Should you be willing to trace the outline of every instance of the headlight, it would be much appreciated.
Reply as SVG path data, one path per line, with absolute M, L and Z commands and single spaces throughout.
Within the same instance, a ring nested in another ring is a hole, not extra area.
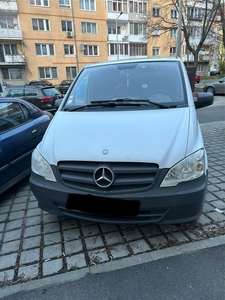
M 31 163 L 31 167 L 32 171 L 40 176 L 44 177 L 46 180 L 56 182 L 56 179 L 52 170 L 50 166 L 47 162 L 41 155 L 38 151 L 39 150 L 35 149 L 32 154 Z
M 161 187 L 166 187 L 175 186 L 182 182 L 190 181 L 198 178 L 204 174 L 205 170 L 205 153 L 203 149 L 201 149 L 196 152 L 181 161 L 174 166 L 169 170 L 160 186 Z

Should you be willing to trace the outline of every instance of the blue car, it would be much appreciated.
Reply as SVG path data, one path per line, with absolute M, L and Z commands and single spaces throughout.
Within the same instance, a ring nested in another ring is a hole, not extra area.
M 33 150 L 41 140 L 53 116 L 51 113 L 44 111 L 29 103 L 24 100 L 13 98 L 0 98 L 0 194 L 1 194 L 28 175 L 30 174 L 31 158 L 31 154 Z

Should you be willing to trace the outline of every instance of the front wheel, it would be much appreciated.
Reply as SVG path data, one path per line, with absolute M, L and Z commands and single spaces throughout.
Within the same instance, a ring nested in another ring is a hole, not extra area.
M 206 91 L 207 92 L 209 92 L 213 94 L 214 95 L 215 94 L 215 90 L 213 86 L 212 88 L 211 86 L 207 88 Z

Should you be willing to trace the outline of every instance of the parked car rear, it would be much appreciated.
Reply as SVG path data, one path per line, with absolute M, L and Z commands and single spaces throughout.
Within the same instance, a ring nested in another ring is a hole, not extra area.
M 197 83 L 199 83 L 201 79 L 201 76 L 197 73 L 196 72 L 195 81 Z
M 33 104 L 39 108 L 43 110 L 45 110 L 50 111 L 54 113 L 56 110 L 55 104 L 55 100 L 63 97 L 63 96 L 55 87 L 38 85 L 34 86 L 30 85 L 32 86 L 16 86 L 10 87 L 7 91 L 6 97 L 16 97 L 27 101 Z
M 73 81 L 74 80 L 64 80 L 60 83 L 59 87 L 59 91 L 63 94 L 65 94 L 69 88 Z

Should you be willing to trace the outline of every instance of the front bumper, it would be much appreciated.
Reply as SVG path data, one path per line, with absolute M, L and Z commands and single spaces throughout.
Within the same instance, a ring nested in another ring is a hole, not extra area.
M 39 208 L 54 214 L 67 216 L 85 220 L 104 223 L 133 224 L 149 223 L 160 224 L 171 224 L 187 222 L 195 220 L 201 215 L 205 199 L 207 187 L 207 182 L 208 176 L 204 175 L 197 179 L 192 181 L 180 184 L 175 187 L 159 188 L 160 177 L 152 187 L 137 193 L 127 191 L 120 194 L 110 195 L 100 195 L 96 193 L 87 192 L 65 186 L 61 181 L 55 183 L 47 181 L 43 178 L 32 172 L 30 179 L 31 188 L 38 201 Z M 166 170 L 162 172 L 165 174 Z

